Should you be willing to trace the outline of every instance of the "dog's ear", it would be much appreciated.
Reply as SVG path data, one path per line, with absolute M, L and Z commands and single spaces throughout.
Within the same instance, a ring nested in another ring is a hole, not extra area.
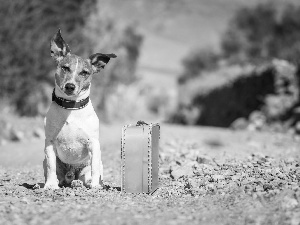
M 70 53 L 70 51 L 69 47 L 62 38 L 60 28 L 57 33 L 54 36 L 51 41 L 51 47 L 50 45 L 51 51 L 51 57 L 57 62 L 61 61 L 66 55 Z
M 91 64 L 94 72 L 98 72 L 105 67 L 105 65 L 109 62 L 110 58 L 114 58 L 118 57 L 114 54 L 107 54 L 98 53 L 91 55 L 89 58 Z

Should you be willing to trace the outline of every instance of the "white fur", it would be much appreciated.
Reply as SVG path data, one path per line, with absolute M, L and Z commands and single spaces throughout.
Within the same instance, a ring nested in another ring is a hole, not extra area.
M 57 178 L 61 184 L 63 177 L 57 177 L 56 170 L 56 156 L 64 163 L 76 167 L 82 164 L 84 164 L 91 167 L 91 169 L 86 171 L 85 177 L 91 177 L 91 187 L 98 186 L 103 178 L 103 169 L 101 157 L 99 138 L 99 120 L 90 101 L 85 108 L 77 110 L 71 110 L 65 109 L 53 102 L 51 104 L 45 119 L 45 131 L 46 137 L 45 144 L 46 166 L 45 165 L 46 175 L 45 188 L 58 188 Z M 71 97 L 67 95 L 56 85 L 55 94 L 59 97 L 71 100 L 79 101 L 89 96 L 90 88 L 76 96 Z M 81 180 L 86 184 L 87 180 Z

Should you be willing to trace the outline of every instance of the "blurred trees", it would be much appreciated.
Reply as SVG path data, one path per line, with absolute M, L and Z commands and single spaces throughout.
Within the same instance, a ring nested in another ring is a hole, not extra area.
M 283 11 L 279 11 L 275 6 L 270 3 L 266 4 L 260 4 L 253 8 L 243 8 L 238 11 L 232 19 L 222 39 L 222 46 L 223 56 L 230 61 L 237 63 L 246 61 L 255 62 L 265 61 L 274 58 L 284 59 L 292 62 L 296 64 L 300 63 L 299 59 L 300 53 L 300 22 L 299 18 L 300 12 L 300 8 L 292 5 L 287 5 Z
M 131 83 L 135 78 L 135 68 L 140 46 L 143 38 L 136 32 L 134 28 L 128 25 L 122 27 L 118 26 L 114 20 L 99 9 L 99 5 L 97 0 L 18 0 L 8 1 L 0 0 L 0 18 L 1 22 L 0 29 L 0 80 L 0 95 L 1 99 L 7 99 L 20 115 L 33 115 L 44 114 L 51 100 L 51 94 L 54 82 L 54 71 L 56 66 L 50 56 L 50 40 L 60 27 L 63 37 L 70 47 L 72 53 L 85 57 L 97 52 L 109 53 L 113 52 L 117 54 L 118 58 L 110 62 L 111 65 L 104 70 L 100 76 L 95 77 L 96 95 L 100 95 L 103 97 L 96 97 L 98 107 L 104 104 L 106 96 L 103 91 L 97 92 L 97 90 L 102 90 L 103 87 L 108 88 L 115 83 Z
M 82 30 L 85 24 L 85 19 L 92 11 L 97 0 L 46 0 L 42 1 L 38 0 L 27 0 L 9 1 L 1 0 L 0 9 L 0 18 L 1 22 L 0 29 L 0 65 L 1 69 L 0 76 L 0 97 L 9 98 L 18 111 L 22 115 L 36 115 L 46 106 L 49 93 L 49 83 L 53 83 L 54 78 L 49 72 L 55 68 L 55 64 L 51 60 L 49 47 L 52 36 L 61 28 L 64 37 L 72 47 L 72 51 L 81 54 L 91 51 L 91 45 L 84 37 Z
M 192 51 L 189 55 L 184 58 L 182 64 L 183 62 L 184 69 L 183 73 L 180 76 L 178 80 L 179 83 L 183 83 L 187 80 L 193 78 L 197 76 L 204 70 L 212 70 L 216 68 L 218 60 L 220 58 L 218 54 L 214 52 L 210 49 L 197 49 L 199 50 Z
M 240 64 L 249 62 L 254 63 L 268 61 L 273 58 L 285 59 L 297 65 L 300 65 L 300 22 L 299 18 L 300 12 L 300 6 L 287 5 L 282 9 L 280 9 L 270 2 L 261 4 L 251 8 L 242 8 L 237 11 L 229 23 L 228 27 L 222 37 L 221 44 L 221 53 L 216 53 L 211 50 L 202 49 L 194 51 L 184 58 L 183 63 L 184 70 L 178 82 L 181 83 L 191 78 L 199 76 L 203 70 L 210 70 L 217 67 L 220 60 L 232 64 Z
M 137 61 L 140 53 L 140 49 L 143 41 L 143 37 L 137 30 L 133 24 L 119 23 L 115 20 L 110 12 L 102 9 L 102 5 L 98 4 L 95 8 L 97 13 L 93 13 L 88 20 L 84 30 L 88 35 L 85 37 L 90 40 L 94 48 L 93 52 L 115 53 L 118 58 L 110 60 L 109 65 L 99 74 L 94 75 L 92 83 L 92 98 L 94 107 L 101 112 L 98 116 L 107 121 L 110 117 L 111 119 L 109 101 L 111 95 L 118 91 L 118 84 L 127 85 L 133 83 L 137 78 L 135 71 L 136 71 Z

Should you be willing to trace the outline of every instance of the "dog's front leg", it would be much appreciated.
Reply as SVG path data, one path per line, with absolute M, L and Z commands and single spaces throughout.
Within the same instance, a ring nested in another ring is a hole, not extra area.
M 47 189 L 57 189 L 59 188 L 58 183 L 56 172 L 56 155 L 52 144 L 46 144 L 45 149 L 45 160 L 44 164 L 45 184 L 44 188 Z
M 99 140 L 92 140 L 90 151 L 91 151 L 91 182 L 88 186 L 91 188 L 98 187 L 100 186 L 100 182 L 102 182 L 103 176 L 103 167 L 101 159 L 101 153 Z

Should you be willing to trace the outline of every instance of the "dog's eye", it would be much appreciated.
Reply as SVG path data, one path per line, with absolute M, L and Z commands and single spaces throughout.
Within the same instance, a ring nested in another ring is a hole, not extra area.
M 64 72 L 70 72 L 70 67 L 66 66 L 63 66 L 61 67 Z
M 88 76 L 89 74 L 89 72 L 84 70 L 82 71 L 81 71 L 79 75 L 80 75 L 84 77 Z

